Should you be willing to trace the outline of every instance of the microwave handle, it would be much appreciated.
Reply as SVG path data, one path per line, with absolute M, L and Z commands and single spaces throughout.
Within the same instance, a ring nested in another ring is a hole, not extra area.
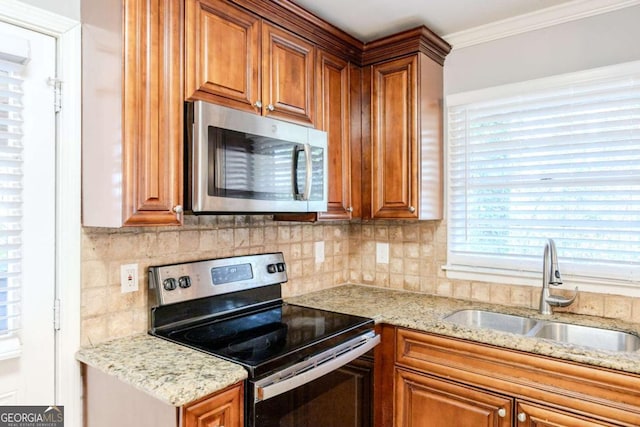
M 300 145 L 297 145 L 294 151 L 293 173 L 294 195 L 298 201 L 299 200 L 308 201 L 311 195 L 312 179 L 312 169 L 311 144 L 304 144 L 304 146 Z M 304 151 L 305 155 L 306 172 L 305 179 L 305 188 L 303 193 L 298 192 L 297 174 L 298 166 L 298 156 L 301 151 Z

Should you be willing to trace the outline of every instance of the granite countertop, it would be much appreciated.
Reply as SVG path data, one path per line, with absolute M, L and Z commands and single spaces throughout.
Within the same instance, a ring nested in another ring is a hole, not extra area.
M 503 347 L 632 373 L 640 374 L 640 351 L 630 352 L 620 352 L 604 351 L 555 342 L 554 341 L 505 332 L 461 326 L 442 320 L 454 311 L 470 308 L 523 316 L 549 321 L 549 320 L 625 331 L 640 335 L 640 324 L 605 318 L 565 313 L 555 313 L 551 315 L 541 315 L 535 310 L 459 300 L 422 294 L 358 285 L 347 285 L 287 299 L 289 303 L 374 318 L 377 323 L 384 323 Z
M 247 371 L 241 366 L 171 342 L 145 334 L 141 334 L 99 344 L 90 348 L 84 348 L 77 352 L 76 357 L 79 361 L 110 375 L 170 405 L 179 407 L 218 391 L 247 378 Z
M 442 319 L 456 310 L 472 308 L 525 316 L 532 318 L 616 329 L 640 334 L 640 324 L 631 323 L 596 317 L 558 313 L 548 316 L 540 315 L 534 310 L 465 301 L 422 294 L 358 285 L 345 285 L 339 287 L 286 299 L 289 303 L 374 318 L 377 323 L 384 323 L 498 346 L 632 373 L 640 374 L 640 351 L 621 353 L 594 350 L 511 333 L 457 326 Z M 207 354 L 145 334 L 118 339 L 80 350 L 76 356 L 79 361 L 110 375 L 164 402 L 174 406 L 181 406 L 223 389 L 247 378 L 247 371 L 241 366 Z

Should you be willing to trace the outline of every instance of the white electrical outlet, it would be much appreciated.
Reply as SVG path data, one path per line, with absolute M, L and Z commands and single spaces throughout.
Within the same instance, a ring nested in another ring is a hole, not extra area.
M 138 278 L 138 264 L 125 264 L 121 266 L 120 276 L 121 278 L 121 292 L 124 293 L 137 291 L 139 287 Z
M 315 255 L 315 261 L 316 263 L 320 263 L 324 262 L 325 258 L 325 248 L 324 241 L 319 241 L 315 242 L 315 249 L 314 247 Z
M 382 264 L 388 264 L 389 262 L 389 245 L 390 244 L 386 243 L 377 242 L 376 245 L 376 262 Z

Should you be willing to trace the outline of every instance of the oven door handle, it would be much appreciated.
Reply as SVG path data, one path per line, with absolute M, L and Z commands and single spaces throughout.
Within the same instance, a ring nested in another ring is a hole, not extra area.
M 311 358 L 292 367 L 263 379 L 255 383 L 255 403 L 263 401 L 287 392 L 312 381 L 343 366 L 366 353 L 380 343 L 380 336 L 372 334 L 364 339 L 359 339 L 360 342 L 351 345 L 345 349 L 341 346 Z

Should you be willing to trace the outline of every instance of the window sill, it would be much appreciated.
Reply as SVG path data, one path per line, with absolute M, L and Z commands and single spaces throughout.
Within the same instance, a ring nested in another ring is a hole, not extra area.
M 15 336 L 9 336 L 0 338 L 0 360 L 7 360 L 17 358 L 21 356 L 21 351 L 22 349 L 19 338 Z
M 446 272 L 446 277 L 450 279 L 493 283 L 513 285 L 541 287 L 542 273 L 491 268 L 475 267 L 459 265 L 448 265 L 441 266 Z M 633 297 L 640 297 L 640 283 L 627 281 L 596 278 L 563 274 L 563 285 L 555 289 L 561 289 L 572 290 L 577 286 L 579 291 L 606 294 L 612 294 Z

